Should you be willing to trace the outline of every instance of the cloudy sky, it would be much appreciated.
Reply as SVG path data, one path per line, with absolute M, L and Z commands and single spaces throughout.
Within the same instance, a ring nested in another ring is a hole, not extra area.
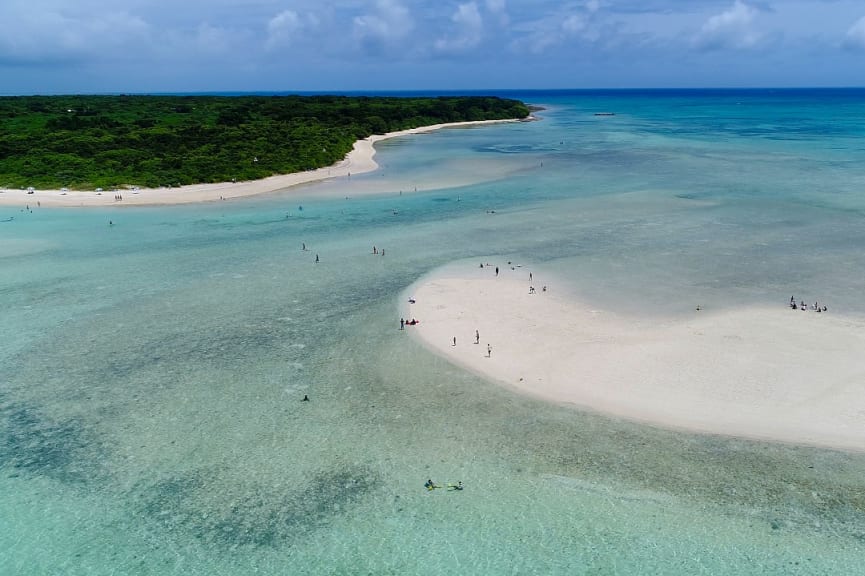
M 803 86 L 865 86 L 865 0 L 193 0 L 1 0 L 0 5 L 0 94 L 213 91 L 313 91 L 532 88 Z

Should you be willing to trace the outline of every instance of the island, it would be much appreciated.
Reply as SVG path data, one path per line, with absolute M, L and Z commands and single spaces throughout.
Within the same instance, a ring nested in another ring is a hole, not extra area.
M 332 166 L 344 161 L 358 142 L 378 136 L 452 124 L 526 119 L 531 112 L 523 102 L 491 96 L 410 97 L 338 96 L 165 96 L 119 95 L 115 96 L 33 96 L 0 98 L 0 189 L 82 191 L 123 190 L 256 181 L 280 175 L 295 174 Z

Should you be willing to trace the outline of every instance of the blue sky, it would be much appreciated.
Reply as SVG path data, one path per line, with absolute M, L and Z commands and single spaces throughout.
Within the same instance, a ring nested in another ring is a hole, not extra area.
M 865 86 L 865 0 L 533 0 L 329 0 L 2 0 L 0 7 L 0 90 L 1 94 L 262 90 L 441 90 L 519 88 L 813 86 Z

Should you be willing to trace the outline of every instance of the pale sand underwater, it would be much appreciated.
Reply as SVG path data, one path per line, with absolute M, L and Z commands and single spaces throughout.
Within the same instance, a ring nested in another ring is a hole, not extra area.
M 426 133 L 445 128 L 458 128 L 518 121 L 520 120 L 498 120 L 459 122 L 433 125 L 372 136 L 356 141 L 351 152 L 341 161 L 331 166 L 314 170 L 288 174 L 277 175 L 254 181 L 213 183 L 158 188 L 126 187 L 113 191 L 35 190 L 31 193 L 25 189 L 0 189 L 0 206 L 43 205 L 47 207 L 60 206 L 88 207 L 114 205 L 159 205 L 182 204 L 224 200 L 266 194 L 310 183 L 340 178 L 350 178 L 353 173 L 357 175 L 375 171 L 378 167 L 375 159 L 375 143 L 401 136 Z
M 643 422 L 701 432 L 855 450 L 865 448 L 865 355 L 865 322 L 830 312 L 792 309 L 781 302 L 777 308 L 750 306 L 719 311 L 682 301 L 693 313 L 664 321 L 641 319 L 594 308 L 563 294 L 572 292 L 542 268 L 508 266 L 501 258 L 482 268 L 475 263 L 448 267 L 419 281 L 407 291 L 415 303 L 401 303 L 401 314 L 408 320 L 415 318 L 420 324 L 405 328 L 435 352 L 472 371 L 524 393 Z
M 613 376 L 635 372 L 637 359 L 649 357 L 652 389 L 689 383 L 662 363 L 686 357 L 661 356 L 663 337 L 687 339 L 682 327 L 703 327 L 704 337 L 723 341 L 714 323 L 735 308 L 776 311 L 785 352 L 811 357 L 831 378 L 845 362 L 820 353 L 826 324 L 865 318 L 865 263 L 860 135 L 864 108 L 821 97 L 815 105 L 775 104 L 775 97 L 706 97 L 549 95 L 543 120 L 393 139 L 377 146 L 378 171 L 241 200 L 131 209 L 5 209 L 14 219 L 0 225 L 2 316 L 7 335 L 0 345 L 0 557 L 2 574 L 422 574 L 607 574 L 799 576 L 860 574 L 865 551 L 865 453 L 654 425 L 516 391 L 510 371 L 500 380 L 467 370 L 456 354 L 478 354 L 478 361 L 519 361 L 500 338 L 497 318 L 481 318 L 461 331 L 444 329 L 437 354 L 411 335 L 436 319 L 417 308 L 433 301 L 409 287 L 439 277 L 490 279 L 478 262 L 498 263 L 527 325 L 546 298 L 562 299 L 562 314 L 576 314 L 570 328 L 589 339 L 609 321 L 609 349 L 632 350 L 632 365 L 606 367 Z M 809 303 L 826 301 L 829 314 L 787 309 L 791 293 Z M 787 333 L 796 322 L 814 331 L 806 347 Z M 422 324 L 399 331 L 398 303 Z M 594 361 L 590 342 L 567 349 L 565 355 Z M 441 485 L 463 481 L 465 491 L 426 490 L 428 478 Z M 655 356 L 641 353 L 635 341 L 657 346 Z M 728 333 L 751 339 L 738 323 Z M 594 117 L 595 110 L 614 110 L 615 117 Z

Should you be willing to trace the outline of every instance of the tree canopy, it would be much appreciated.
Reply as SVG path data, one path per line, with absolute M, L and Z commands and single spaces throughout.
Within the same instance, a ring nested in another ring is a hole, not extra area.
M 256 96 L 119 96 L 50 96 L 0 97 L 0 187 L 19 187 L 87 189 L 137 185 L 150 187 L 256 179 L 328 166 L 344 158 L 356 140 L 372 135 L 447 122 L 526 118 L 530 110 L 520 101 L 485 96 L 441 97 Z

